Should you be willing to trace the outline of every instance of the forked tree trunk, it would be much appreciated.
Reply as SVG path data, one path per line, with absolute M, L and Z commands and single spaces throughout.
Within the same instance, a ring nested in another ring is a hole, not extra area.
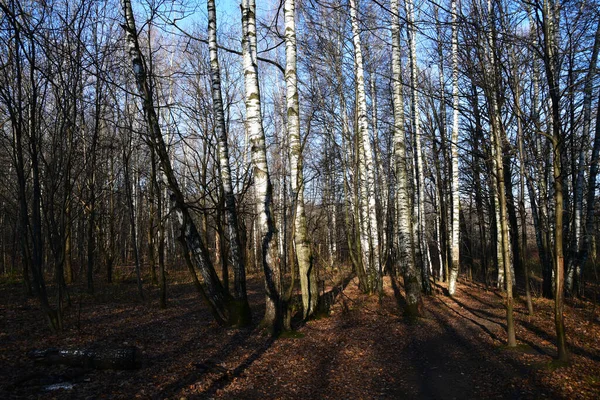
M 215 121 L 215 135 L 218 141 L 218 147 L 219 169 L 225 204 L 225 214 L 229 239 L 229 247 L 231 251 L 232 265 L 234 273 L 234 298 L 238 306 L 238 325 L 248 325 L 251 321 L 251 313 L 247 298 L 245 268 L 239 232 L 239 227 L 232 181 L 226 128 L 221 88 L 221 80 L 218 56 L 216 8 L 214 0 L 208 0 L 207 4 L 208 12 L 208 27 L 210 62 L 212 84 L 211 88 Z M 224 258 L 223 263 L 228 262 Z
M 280 267 L 277 261 L 278 250 L 275 238 L 275 227 L 272 215 L 272 188 L 267 161 L 267 156 L 261 109 L 260 91 L 258 76 L 255 11 L 256 12 L 255 0 L 243 0 L 242 5 L 242 45 L 245 88 L 246 118 L 246 127 L 251 145 L 251 153 L 256 201 L 257 223 L 260 240 L 260 261 L 265 275 L 266 295 L 266 307 L 264 316 L 261 326 L 274 334 L 283 329 L 284 305 L 282 299 L 282 288 Z
M 300 135 L 299 100 L 298 96 L 296 67 L 297 61 L 295 21 L 295 0 L 286 0 L 284 8 L 285 25 L 286 59 L 285 77 L 287 91 L 286 95 L 287 109 L 287 129 L 289 144 L 289 151 L 292 197 L 294 208 L 294 233 L 295 253 L 298 262 L 303 306 L 303 315 L 305 319 L 313 315 L 316 310 L 318 301 L 318 291 L 316 271 L 312 256 L 310 243 L 308 237 L 304 201 L 303 157 Z

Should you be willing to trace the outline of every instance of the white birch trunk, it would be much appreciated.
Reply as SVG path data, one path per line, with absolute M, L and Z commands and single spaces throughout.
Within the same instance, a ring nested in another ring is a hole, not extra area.
M 243 262 L 242 247 L 238 229 L 239 229 L 231 175 L 228 144 L 228 137 L 226 128 L 221 88 L 221 81 L 218 55 L 216 10 L 214 0 L 207 0 L 208 20 L 208 31 L 210 62 L 212 86 L 211 86 L 213 110 L 215 121 L 215 133 L 218 143 L 218 163 L 225 204 L 225 210 L 232 261 L 232 265 L 234 272 L 234 297 L 239 303 L 240 319 L 239 324 L 246 324 L 250 322 L 251 315 L 246 292 L 245 266 Z
M 277 261 L 277 247 L 275 239 L 275 228 L 272 215 L 272 188 L 267 161 L 267 156 L 261 109 L 260 91 L 258 77 L 256 34 L 256 22 L 255 18 L 256 6 L 254 0 L 242 0 L 242 32 L 243 64 L 245 85 L 246 125 L 251 146 L 251 156 L 256 197 L 257 226 L 259 231 L 261 248 L 260 254 L 262 266 L 265 274 L 266 294 L 266 308 L 262 326 L 268 330 L 275 332 L 283 329 L 283 313 L 281 297 L 281 274 L 279 265 Z
M 350 12 L 354 49 L 354 59 L 356 79 L 356 95 L 358 119 L 358 136 L 359 144 L 358 149 L 361 154 L 359 158 L 359 169 L 361 181 L 361 214 L 364 221 L 361 225 L 361 240 L 363 244 L 364 260 L 368 263 L 364 265 L 367 273 L 367 290 L 371 293 L 375 288 L 375 280 L 379 265 L 379 255 L 378 226 L 376 212 L 376 201 L 373 152 L 370 140 L 368 122 L 362 50 L 357 13 L 357 0 L 350 0 Z
M 453 108 L 453 123 L 451 144 L 452 154 L 452 238 L 451 242 L 452 254 L 452 262 L 448 286 L 449 293 L 452 297 L 455 293 L 460 264 L 460 217 L 459 169 L 458 148 L 459 125 L 458 116 L 459 99 L 458 94 L 458 38 L 457 15 L 457 0 L 452 0 L 451 6 L 452 20 L 452 37 L 451 41 L 452 47 L 452 86 Z
M 415 316 L 420 314 L 421 291 L 418 272 L 415 257 L 415 246 L 412 227 L 412 213 L 410 205 L 406 153 L 406 138 L 404 128 L 405 123 L 401 76 L 402 72 L 400 46 L 400 28 L 398 15 L 399 7 L 398 0 L 391 0 L 392 19 L 391 23 L 392 39 L 392 78 L 394 121 L 394 146 L 396 181 L 396 202 L 398 257 L 400 268 L 404 276 L 407 305 L 407 314 Z
M 418 90 L 417 73 L 416 34 L 416 28 L 414 20 L 414 5 L 413 0 L 406 0 L 405 4 L 408 26 L 408 38 L 410 53 L 409 52 L 410 67 L 412 116 L 411 117 L 413 129 L 415 146 L 415 159 L 416 163 L 415 176 L 417 190 L 416 205 L 416 233 L 415 237 L 416 241 L 417 259 L 418 267 L 423 271 L 427 270 L 425 251 L 426 246 L 425 237 L 426 226 L 424 215 L 424 171 L 422 149 L 422 143 L 420 121 L 420 110 Z
M 489 93 L 491 113 L 491 126 L 493 142 L 495 167 L 498 201 L 496 209 L 497 213 L 501 243 L 499 243 L 498 253 L 502 253 L 502 264 L 499 264 L 499 268 L 504 270 L 504 278 L 506 285 L 506 300 L 507 332 L 508 346 L 512 347 L 516 346 L 516 341 L 513 314 L 513 292 L 512 294 L 513 280 L 512 261 L 510 255 L 510 246 L 508 226 L 508 219 L 506 193 L 504 178 L 503 149 L 503 142 L 505 139 L 500 118 L 500 111 L 497 100 L 497 93 L 495 64 L 496 60 L 495 53 L 495 39 L 491 27 L 493 22 L 492 17 L 493 10 L 491 0 L 488 0 L 488 55 L 486 72 L 488 89 Z
M 286 96 L 287 106 L 287 127 L 289 143 L 289 152 L 292 194 L 294 203 L 294 241 L 299 269 L 303 308 L 303 315 L 305 319 L 311 316 L 316 310 L 318 299 L 318 292 L 316 272 L 311 251 L 311 247 L 308 237 L 304 201 L 303 161 L 300 137 L 299 100 L 297 85 L 297 76 L 296 69 L 297 59 L 295 21 L 295 0 L 286 0 L 284 8 L 286 53 L 286 61 L 285 76 L 287 92 Z

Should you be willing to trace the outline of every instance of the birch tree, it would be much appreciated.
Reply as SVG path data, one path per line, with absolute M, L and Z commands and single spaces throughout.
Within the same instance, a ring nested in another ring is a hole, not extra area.
M 421 286 L 415 258 L 415 247 L 412 224 L 412 214 L 410 205 L 409 184 L 406 155 L 406 137 L 404 128 L 405 122 L 402 89 L 402 76 L 399 13 L 399 0 L 391 0 L 390 6 L 392 11 L 391 20 L 392 46 L 392 79 L 394 122 L 394 155 L 396 182 L 396 215 L 397 255 L 404 278 L 407 304 L 406 314 L 412 316 L 418 316 L 420 312 L 421 300 Z
M 218 56 L 217 31 L 217 21 L 215 4 L 214 0 L 207 0 L 208 16 L 208 34 L 210 59 L 212 104 L 215 121 L 215 136 L 217 137 L 219 169 L 225 205 L 225 210 L 234 277 L 234 297 L 240 309 L 240 323 L 245 325 L 250 322 L 251 314 L 247 298 L 245 268 L 242 252 L 243 251 L 238 231 L 239 227 L 233 190 L 229 157 L 228 138 L 225 119 L 221 89 L 221 80 Z
M 484 73 L 490 114 L 490 124 L 492 139 L 492 152 L 497 196 L 496 211 L 497 224 L 499 233 L 497 254 L 499 263 L 498 268 L 504 272 L 506 288 L 506 304 L 507 326 L 508 346 L 512 347 L 516 346 L 516 342 L 513 312 L 513 284 L 508 223 L 507 200 L 505 178 L 503 150 L 503 144 L 506 139 L 501 120 L 498 96 L 499 77 L 497 72 L 498 64 L 495 32 L 492 28 L 494 16 L 494 8 L 491 0 L 487 0 L 487 41 Z
M 405 6 L 407 21 L 408 40 L 410 67 L 411 107 L 411 121 L 414 145 L 414 154 L 416 167 L 414 173 L 414 178 L 416 182 L 416 202 L 415 206 L 416 224 L 414 228 L 415 232 L 415 240 L 416 260 L 421 271 L 428 271 L 427 258 L 427 244 L 425 238 L 426 227 L 424 213 L 425 215 L 425 203 L 424 170 L 420 116 L 419 94 L 417 72 L 418 74 L 416 43 L 416 36 L 417 32 L 414 14 L 414 4 L 413 0 L 405 0 Z M 423 281 L 426 291 L 430 291 L 427 281 Z
M 457 14 L 457 0 L 452 0 L 451 4 L 452 32 L 451 44 L 452 48 L 452 100 L 453 118 L 451 148 L 452 150 L 452 251 L 452 262 L 448 284 L 448 289 L 450 296 L 454 296 L 456 289 L 456 285 L 460 264 L 460 217 L 459 169 L 458 148 L 458 142 L 459 126 L 458 115 L 459 111 L 458 82 L 458 37 Z
M 377 286 L 377 276 L 379 269 L 379 250 L 377 217 L 373 152 L 370 140 L 365 89 L 364 66 L 361 40 L 359 30 L 357 0 L 350 0 L 350 14 L 354 51 L 354 63 L 356 79 L 357 125 L 358 149 L 358 169 L 360 192 L 360 204 L 359 208 L 361 245 L 363 254 L 363 262 L 367 280 L 363 285 L 367 292 L 373 292 Z
M 265 276 L 266 302 L 265 314 L 261 324 L 266 330 L 276 333 L 284 328 L 284 305 L 282 299 L 281 271 L 277 259 L 277 245 L 275 239 L 275 228 L 272 212 L 272 205 L 273 191 L 268 168 L 265 136 L 261 111 L 261 104 L 258 74 L 256 32 L 256 6 L 254 0 L 242 0 L 242 42 L 243 64 L 245 87 L 246 125 L 251 147 L 251 158 L 256 199 L 257 226 L 260 239 L 260 260 Z
M 303 315 L 305 319 L 309 317 L 315 312 L 318 301 L 318 291 L 316 273 L 308 237 L 304 201 L 304 186 L 302 148 L 300 140 L 300 115 L 296 67 L 297 62 L 295 16 L 295 0 L 286 0 L 284 7 L 286 54 L 286 63 L 285 78 L 286 82 L 287 122 L 292 195 L 293 201 L 295 255 L 298 261 L 303 307 Z

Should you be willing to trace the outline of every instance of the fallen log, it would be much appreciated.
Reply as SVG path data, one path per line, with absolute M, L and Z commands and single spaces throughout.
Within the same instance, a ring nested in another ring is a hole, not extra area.
M 142 362 L 142 355 L 140 350 L 134 346 L 111 349 L 59 349 L 53 348 L 42 350 L 34 350 L 28 353 L 29 357 L 37 363 L 45 365 L 54 365 L 58 364 L 91 369 L 106 369 L 125 370 L 140 369 Z

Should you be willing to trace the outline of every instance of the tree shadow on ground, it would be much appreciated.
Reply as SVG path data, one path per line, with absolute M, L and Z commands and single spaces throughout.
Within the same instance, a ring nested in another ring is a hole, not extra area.
M 201 360 L 193 366 L 194 370 L 190 372 L 185 376 L 172 383 L 163 389 L 157 397 L 162 398 L 172 396 L 195 384 L 210 381 L 209 386 L 198 394 L 201 398 L 212 398 L 222 389 L 226 387 L 236 378 L 241 377 L 248 368 L 265 354 L 278 339 L 272 336 L 263 336 L 256 322 L 251 328 L 237 330 L 226 344 L 213 349 L 213 356 L 206 360 Z M 336 301 L 338 297 L 352 280 L 355 277 L 351 274 L 330 290 L 322 294 L 319 301 L 320 311 L 328 313 L 331 307 Z M 253 349 L 252 353 L 240 362 L 236 362 L 236 367 L 227 369 L 223 367 L 227 361 L 236 360 L 236 353 L 240 348 Z M 299 328 L 306 323 L 296 316 L 293 322 L 293 328 Z M 186 344 L 179 346 L 175 353 L 180 354 L 189 348 Z M 172 358 L 177 354 L 162 354 L 163 357 Z M 327 366 L 323 364 L 322 368 L 324 372 Z M 265 306 L 262 301 L 258 308 Z M 319 376 L 326 377 L 325 372 Z M 252 394 L 251 388 L 247 394 Z
M 391 284 L 396 302 L 399 310 L 405 310 L 407 306 L 407 303 L 405 298 L 402 294 L 400 287 L 401 286 L 398 280 L 398 279 L 397 275 L 390 273 L 389 275 Z
M 330 290 L 321 294 L 319 298 L 319 306 L 318 313 L 328 314 L 335 303 L 340 294 L 344 291 L 350 282 L 355 278 L 355 274 L 351 273 L 338 284 L 336 285 Z
M 233 334 L 229 341 L 219 348 L 214 349 L 213 356 L 197 362 L 189 366 L 192 370 L 188 374 L 167 386 L 159 393 L 158 398 L 167 398 L 178 393 L 183 389 L 187 388 L 203 380 L 206 375 L 214 373 L 221 374 L 221 376 L 213 381 L 211 387 L 215 386 L 215 391 L 228 381 L 228 377 L 234 375 L 238 376 L 270 347 L 274 340 L 269 338 L 247 359 L 242 362 L 233 370 L 229 371 L 221 366 L 239 347 L 245 346 L 254 334 L 253 329 L 240 329 Z M 177 349 L 176 353 L 182 352 L 190 348 L 185 344 Z M 170 360 L 175 354 L 164 355 Z
M 226 371 L 218 378 L 214 380 L 210 386 L 200 394 L 203 397 L 211 398 L 221 389 L 225 387 L 234 379 L 239 377 L 257 360 L 270 348 L 275 341 L 275 337 L 271 336 L 249 356 L 231 371 Z

